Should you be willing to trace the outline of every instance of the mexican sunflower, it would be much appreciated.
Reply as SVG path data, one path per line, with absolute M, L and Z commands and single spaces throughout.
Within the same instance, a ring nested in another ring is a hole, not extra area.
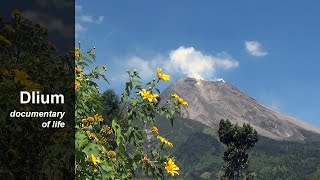
M 95 157 L 92 153 L 91 156 L 91 160 L 95 166 L 96 165 L 102 162 L 101 161 L 98 157 Z
M 162 74 L 162 68 L 158 68 L 157 71 L 158 78 L 161 80 L 168 81 L 170 81 L 171 77 L 170 79 L 170 75 L 164 74 Z
M 154 101 L 153 100 L 157 101 L 156 97 L 157 99 L 159 96 L 158 94 L 154 94 L 150 91 L 145 90 L 147 89 L 141 89 L 143 90 L 138 93 L 144 98 L 142 99 L 146 99 L 150 102 Z
M 87 118 L 87 121 L 91 123 L 94 122 L 94 118 L 91 116 Z
M 175 98 L 178 103 L 184 105 L 184 106 L 188 106 L 189 105 L 188 102 L 187 102 L 182 98 L 177 95 L 178 94 L 173 94 L 172 97 Z
M 169 147 L 172 148 L 173 146 L 174 145 L 165 138 L 161 136 L 157 136 L 157 137 L 160 141 L 161 142 L 165 144 Z
M 159 134 L 158 129 L 157 127 L 153 126 L 151 130 L 152 130 L 153 133 L 158 134 Z
M 107 156 L 110 158 L 115 158 L 117 155 L 115 151 L 110 150 L 110 151 L 107 152 Z
M 79 88 L 81 85 L 79 81 L 75 80 L 74 83 L 74 85 L 75 89 Z
M 177 171 L 181 170 L 179 168 L 175 163 L 172 158 L 168 158 L 168 161 L 163 164 L 165 164 L 165 168 L 167 172 L 171 174 L 173 176 L 175 176 L 175 174 L 179 175 L 179 172 Z

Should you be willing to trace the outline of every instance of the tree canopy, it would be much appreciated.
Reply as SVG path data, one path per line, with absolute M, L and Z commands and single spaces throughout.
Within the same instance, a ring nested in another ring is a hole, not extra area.
M 258 140 L 258 136 L 256 130 L 253 129 L 249 124 L 245 124 L 241 127 L 237 125 L 233 125 L 229 120 L 224 120 L 222 119 L 219 124 L 219 128 L 218 133 L 220 140 L 220 142 L 227 146 L 227 150 L 223 153 L 223 160 L 227 163 L 223 167 L 223 175 L 222 179 L 239 179 L 243 174 L 243 170 L 248 167 L 248 151 L 255 146 Z M 248 175 L 252 177 L 252 174 Z

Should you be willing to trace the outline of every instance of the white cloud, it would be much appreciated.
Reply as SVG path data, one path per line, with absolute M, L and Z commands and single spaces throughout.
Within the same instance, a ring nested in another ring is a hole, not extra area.
M 153 63 L 155 61 L 148 61 L 139 57 L 135 56 L 133 57 L 132 57 L 127 61 L 127 65 L 129 69 L 128 70 L 138 69 L 137 70 L 142 78 L 150 79 L 155 74 L 154 70 L 157 64 Z
M 245 41 L 245 45 L 246 49 L 251 55 L 261 57 L 261 56 L 265 56 L 269 53 L 264 50 L 262 45 L 257 41 Z
M 93 17 L 91 16 L 86 15 L 82 15 L 79 17 L 79 21 L 80 20 L 84 22 L 90 23 L 94 22 Z
M 152 78 L 156 76 L 156 69 L 161 66 L 164 70 L 164 73 L 170 74 L 172 76 L 187 76 L 199 79 L 217 80 L 216 74 L 219 69 L 219 71 L 239 67 L 239 62 L 235 60 L 229 55 L 227 53 L 223 53 L 215 55 L 209 54 L 204 54 L 203 52 L 199 51 L 192 47 L 186 47 L 182 46 L 178 48 L 173 50 L 169 54 L 153 57 L 147 60 L 136 56 L 131 57 L 127 60 L 126 67 L 130 70 L 137 69 L 142 78 L 150 80 Z
M 76 38 L 80 36 L 79 35 L 85 32 L 89 29 L 90 24 L 101 24 L 104 20 L 104 16 L 101 16 L 95 17 L 91 15 L 85 14 L 83 7 L 79 4 L 76 4 L 75 7 L 75 15 L 76 13 L 75 22 L 76 20 L 75 27 L 75 34 Z
M 87 28 L 82 26 L 80 23 L 76 23 L 75 26 L 75 32 L 77 36 L 77 33 L 81 33 L 87 31 Z
M 217 69 L 227 69 L 234 68 L 239 66 L 239 62 L 234 60 L 233 60 L 231 56 L 225 53 L 220 54 L 216 55 L 208 55 L 201 52 L 197 50 L 192 47 L 186 47 L 182 46 L 177 49 L 171 51 L 169 60 L 171 65 L 175 69 L 177 69 L 184 74 L 190 77 L 193 77 L 199 79 L 211 79 L 215 78 Z
M 76 4 L 75 7 L 75 11 L 77 12 L 82 11 L 82 8 L 84 8 L 80 5 Z
M 99 24 L 103 22 L 104 18 L 104 16 L 99 16 L 99 17 L 95 19 L 93 16 L 87 15 L 81 15 L 78 19 L 83 22 L 88 23 L 95 23 Z

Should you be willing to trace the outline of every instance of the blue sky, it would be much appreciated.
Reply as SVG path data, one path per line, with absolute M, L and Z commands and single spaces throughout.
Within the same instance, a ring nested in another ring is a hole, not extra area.
M 81 48 L 87 48 L 96 47 L 97 64 L 105 64 L 108 68 L 107 75 L 111 82 L 110 86 L 101 82 L 102 89 L 112 88 L 119 92 L 125 80 L 125 70 L 130 69 L 138 69 L 146 80 L 154 76 L 157 67 L 162 67 L 164 71 L 172 76 L 173 80 L 168 83 L 162 84 L 162 89 L 179 78 L 191 76 L 208 80 L 214 80 L 221 78 L 237 87 L 257 100 L 268 106 L 314 125 L 320 128 L 320 73 L 319 69 L 320 65 L 320 20 L 320 1 L 278 1 L 274 0 L 264 1 L 247 0 L 239 1 L 212 1 L 206 0 L 200 1 L 176 0 L 150 1 L 146 0 L 132 1 L 113 0 L 101 1 L 78 0 L 76 10 L 76 40 L 81 42 Z

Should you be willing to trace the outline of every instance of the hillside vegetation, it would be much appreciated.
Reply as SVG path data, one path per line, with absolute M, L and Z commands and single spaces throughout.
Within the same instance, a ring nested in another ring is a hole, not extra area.
M 256 175 L 255 179 L 320 179 L 320 136 L 307 132 L 303 132 L 304 136 L 307 137 L 305 141 L 279 141 L 260 136 L 257 144 L 250 153 L 249 160 L 249 165 L 248 172 L 255 171 Z M 223 164 L 222 155 L 225 149 L 220 143 L 217 137 L 217 131 L 206 126 L 198 122 L 182 118 L 177 118 L 172 128 L 165 118 L 159 120 L 159 130 L 172 140 L 173 144 L 175 145 L 172 150 L 177 155 L 177 159 L 181 168 L 180 178 L 187 179 L 217 179 L 217 178 L 221 172 L 219 172 Z

